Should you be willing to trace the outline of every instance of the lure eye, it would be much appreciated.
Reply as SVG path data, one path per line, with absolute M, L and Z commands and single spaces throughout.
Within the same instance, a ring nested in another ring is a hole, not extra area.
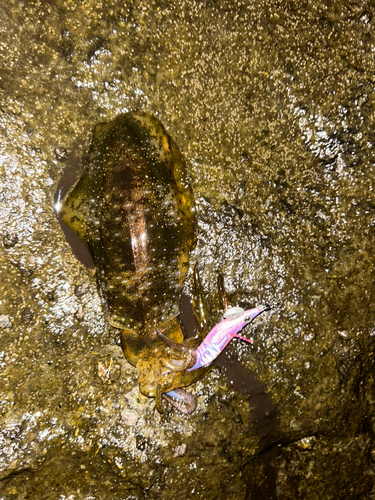
M 239 307 L 231 307 L 227 309 L 224 314 L 224 319 L 230 319 L 228 320 L 234 319 L 239 317 L 245 312 L 243 308 Z

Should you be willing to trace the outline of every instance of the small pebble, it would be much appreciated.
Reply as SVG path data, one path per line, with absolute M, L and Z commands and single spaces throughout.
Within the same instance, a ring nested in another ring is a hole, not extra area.
M 55 155 L 57 160 L 62 161 L 67 161 L 68 157 L 68 153 L 66 149 L 62 147 L 56 147 L 54 151 Z
M 304 450 L 308 450 L 312 449 L 315 443 L 316 439 L 316 437 L 314 436 L 308 436 L 310 437 L 305 437 L 295 442 L 295 444 L 299 449 Z
M 89 291 L 89 285 L 87 284 L 82 284 L 75 287 L 75 294 L 78 298 L 79 297 L 85 294 Z
M 84 318 L 84 312 L 83 308 L 79 308 L 74 314 L 75 318 L 79 321 L 82 321 Z
M 347 331 L 338 331 L 338 333 L 337 331 L 338 335 L 345 339 L 348 339 L 348 335 Z
M 315 337 L 315 333 L 312 328 L 310 332 L 304 332 L 304 340 L 309 341 L 313 340 Z
M 179 446 L 176 447 L 174 453 L 174 457 L 181 457 L 185 455 L 187 451 L 187 445 L 184 443 Z
M 33 318 L 34 314 L 32 310 L 28 308 L 26 308 L 22 311 L 21 316 L 21 321 L 24 323 L 30 323 Z
M 13 325 L 9 315 L 0 315 L 0 328 L 12 328 Z
M 18 236 L 16 233 L 7 233 L 3 238 L 3 243 L 5 248 L 10 248 L 15 246 L 18 242 L 19 241 Z

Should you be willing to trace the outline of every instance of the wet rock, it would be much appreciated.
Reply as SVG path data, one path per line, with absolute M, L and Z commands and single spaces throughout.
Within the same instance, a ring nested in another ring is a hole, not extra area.
M 374 139 L 375 117 L 373 40 L 375 12 L 371 2 L 304 2 L 233 2 L 170 1 L 163 9 L 150 2 L 78 2 L 14 2 L 10 12 L 0 8 L 2 44 L 0 155 L 0 298 L 3 314 L 0 318 L 0 491 L 3 498 L 171 499 L 178 494 L 185 499 L 225 500 L 373 499 L 375 442 L 374 319 L 374 226 L 375 220 Z M 76 161 L 87 152 L 94 124 L 131 109 L 155 113 L 184 152 L 195 197 L 199 231 L 195 254 L 211 322 L 220 320 L 224 307 L 218 296 L 218 273 L 222 275 L 228 302 L 234 305 L 274 304 L 273 309 L 242 332 L 253 339 L 253 348 L 234 339 L 216 369 L 190 389 L 199 398 L 197 412 L 185 417 L 168 408 L 159 416 L 152 401 L 138 392 L 136 368 L 125 361 L 119 343 L 119 332 L 107 324 L 95 286 L 81 295 L 74 293 L 77 283 L 93 283 L 91 274 L 73 256 L 53 212 L 52 200 L 62 172 L 55 163 L 72 161 L 68 154 L 78 144 Z M 11 324 L 28 307 L 38 321 Z M 74 315 L 83 307 L 82 322 Z

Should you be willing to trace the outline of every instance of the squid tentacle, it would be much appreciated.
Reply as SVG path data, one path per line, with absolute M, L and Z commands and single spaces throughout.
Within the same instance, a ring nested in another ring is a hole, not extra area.
M 155 405 L 160 414 L 161 413 L 165 412 L 164 411 L 161 399 L 163 395 L 161 392 L 161 389 L 159 384 L 157 384 L 155 390 Z
M 194 412 L 197 406 L 197 399 L 191 394 L 185 390 L 181 388 L 177 388 L 166 393 L 162 394 L 162 398 L 166 400 L 170 404 L 182 413 L 186 414 L 190 414 Z
M 185 363 L 182 368 L 180 364 L 174 365 L 172 361 L 168 365 L 168 367 L 175 371 L 181 371 L 193 367 L 196 363 L 197 358 L 195 349 L 186 345 L 177 343 L 173 341 L 167 337 L 158 329 L 157 330 L 158 334 L 167 345 L 171 348 L 187 356 L 188 356 L 189 361 L 187 365 Z

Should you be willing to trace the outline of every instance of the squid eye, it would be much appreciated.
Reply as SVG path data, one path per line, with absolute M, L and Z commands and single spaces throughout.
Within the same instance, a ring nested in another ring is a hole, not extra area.
M 173 359 L 173 358 L 169 361 L 171 361 L 173 365 L 177 366 L 181 366 L 185 364 L 185 361 L 180 359 Z
M 168 359 L 164 359 L 163 362 L 165 368 L 164 369 L 168 370 L 170 372 L 178 372 L 183 370 L 186 368 L 188 360 L 186 359 L 180 359 L 170 358 Z
M 231 307 L 227 309 L 224 314 L 224 319 L 230 319 L 228 320 L 234 319 L 239 317 L 245 312 L 243 308 L 239 307 Z

